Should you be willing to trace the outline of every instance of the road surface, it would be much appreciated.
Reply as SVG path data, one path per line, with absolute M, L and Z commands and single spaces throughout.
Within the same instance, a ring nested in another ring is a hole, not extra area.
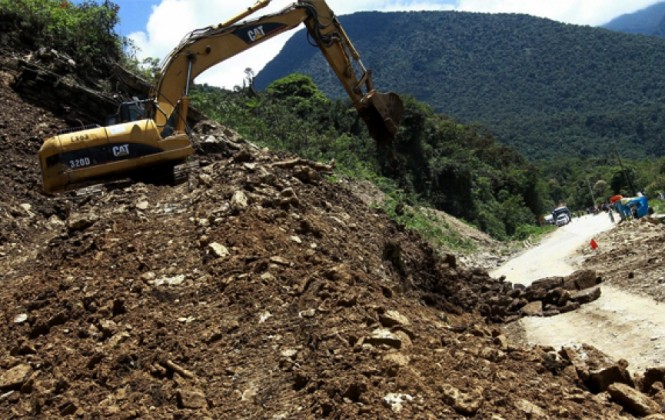
M 645 368 L 665 365 L 665 306 L 653 300 L 623 291 L 607 285 L 601 285 L 601 299 L 585 305 L 575 311 L 551 317 L 527 317 L 518 321 L 518 330 L 523 330 L 524 338 L 528 344 L 550 345 L 556 348 L 583 343 L 590 344 L 617 360 L 624 359 L 629 362 L 629 368 L 633 373 L 642 372 Z M 559 275 L 564 276 L 574 271 L 579 260 L 575 255 L 577 249 L 583 246 L 589 246 L 590 241 L 600 232 L 610 229 L 614 226 L 606 214 L 576 218 L 573 222 L 559 229 L 543 240 L 541 244 L 523 253 L 490 273 L 494 277 L 505 275 L 507 281 L 528 285 L 540 278 Z
M 510 260 L 505 264 L 490 273 L 493 277 L 505 275 L 508 282 L 528 285 L 540 278 L 551 276 L 565 276 L 576 270 L 575 251 L 582 246 L 589 243 L 597 234 L 610 229 L 614 226 L 609 217 L 603 213 L 598 215 L 588 215 L 574 219 L 571 223 L 559 228 L 542 240 L 538 246 L 527 251 Z

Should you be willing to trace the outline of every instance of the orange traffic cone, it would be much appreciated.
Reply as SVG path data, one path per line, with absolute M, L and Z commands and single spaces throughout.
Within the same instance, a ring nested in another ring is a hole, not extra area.
M 592 249 L 592 250 L 596 250 L 598 247 L 598 245 L 594 239 L 592 239 L 591 238 L 590 245 Z

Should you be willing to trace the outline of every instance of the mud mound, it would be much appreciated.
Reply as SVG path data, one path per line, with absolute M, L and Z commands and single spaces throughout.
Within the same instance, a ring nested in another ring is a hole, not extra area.
M 41 121 L 51 129 L 63 124 L 47 112 L 23 103 L 4 84 L 0 89 L 4 101 L 13 103 L 1 124 L 2 153 L 15 170 L 2 171 L 0 187 L 4 217 L 0 259 L 2 272 L 0 342 L 0 413 L 1 417 L 224 418 L 393 418 L 614 418 L 654 412 L 662 376 L 657 370 L 650 374 L 647 387 L 621 376 L 604 376 L 607 390 L 591 387 L 594 368 L 583 364 L 571 353 L 545 348 L 526 349 L 511 344 L 492 323 L 521 314 L 530 292 L 489 277 L 483 269 L 462 267 L 452 255 L 440 256 L 417 236 L 397 226 L 380 211 L 370 208 L 346 187 L 326 179 L 329 166 L 253 147 L 229 130 L 211 124 L 199 129 L 199 168 L 186 184 L 170 187 L 136 184 L 86 190 L 50 198 L 39 194 L 39 176 L 35 155 L 42 134 L 34 122 Z M 645 411 L 631 411 L 637 396 L 648 400 Z M 545 300 L 553 288 L 544 288 L 538 297 Z

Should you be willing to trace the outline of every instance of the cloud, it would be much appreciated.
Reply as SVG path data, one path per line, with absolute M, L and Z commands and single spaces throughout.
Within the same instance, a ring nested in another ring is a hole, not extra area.
M 328 0 L 328 5 L 338 16 L 363 10 L 372 11 L 449 10 L 491 13 L 523 13 L 569 23 L 585 25 L 601 25 L 621 14 L 634 12 L 657 2 L 658 0 L 455 0 L 432 0 L 428 1 L 398 0 Z M 129 35 L 139 49 L 141 58 L 148 57 L 164 58 L 175 48 L 186 34 L 195 29 L 223 22 L 238 14 L 254 3 L 248 0 L 240 2 L 231 2 L 224 0 L 162 0 L 160 4 L 153 7 L 145 32 L 137 32 Z M 230 88 L 243 82 L 245 68 L 252 68 L 256 73 L 279 52 L 288 39 L 295 34 L 296 29 L 269 40 L 226 61 L 206 71 L 197 78 L 195 82 Z M 276 12 L 294 2 L 291 1 L 273 1 L 269 6 L 255 13 L 249 19 Z
M 128 35 L 139 49 L 140 58 L 151 57 L 162 59 L 170 53 L 191 30 L 223 22 L 244 10 L 243 8 L 229 7 L 229 2 L 222 0 L 163 0 L 158 6 L 154 6 L 144 32 L 136 32 Z M 245 75 L 244 70 L 249 67 L 258 73 L 268 61 L 278 54 L 286 42 L 298 30 L 294 30 L 280 35 L 238 55 L 206 71 L 196 79 L 196 83 L 203 83 L 230 88 L 241 84 Z M 338 15 L 353 13 L 360 10 L 392 11 L 405 10 L 451 10 L 453 6 L 440 1 L 390 1 L 362 0 L 350 1 L 332 0 L 327 2 L 330 7 Z M 292 2 L 273 1 L 271 5 L 257 12 L 252 18 L 279 11 Z
M 544 0 L 460 0 L 456 10 L 492 13 L 523 13 L 568 23 L 596 26 L 609 22 L 613 18 L 619 15 L 636 11 L 644 8 L 657 2 L 657 0 L 558 0 L 554 1 Z

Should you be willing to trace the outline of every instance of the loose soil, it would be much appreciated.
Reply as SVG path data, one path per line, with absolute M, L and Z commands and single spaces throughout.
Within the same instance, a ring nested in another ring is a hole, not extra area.
M 462 263 L 453 255 L 433 249 L 416 235 L 401 228 L 354 194 L 355 189 L 328 180 L 326 166 L 252 146 L 227 129 L 204 123 L 195 128 L 198 145 L 212 136 L 217 147 L 202 146 L 195 159 L 200 166 L 183 185 L 118 184 L 54 196 L 42 195 L 36 153 L 43 138 L 66 124 L 49 110 L 24 102 L 12 89 L 17 70 L 12 66 L 2 69 L 0 139 L 4 168 L 0 175 L 0 284 L 0 417 L 5 418 L 103 417 L 118 418 L 579 418 L 626 418 L 661 412 L 663 372 L 656 370 L 635 380 L 620 375 L 611 382 L 628 382 L 638 395 L 649 400 L 647 412 L 624 401 L 629 392 L 611 386 L 595 387 L 594 358 L 546 347 L 524 347 L 510 342 L 500 331 L 501 321 L 520 316 L 533 291 L 490 277 L 484 269 Z M 558 289 L 542 289 L 543 295 L 556 293 L 569 309 L 572 302 Z M 622 370 L 613 366 L 601 372 Z

